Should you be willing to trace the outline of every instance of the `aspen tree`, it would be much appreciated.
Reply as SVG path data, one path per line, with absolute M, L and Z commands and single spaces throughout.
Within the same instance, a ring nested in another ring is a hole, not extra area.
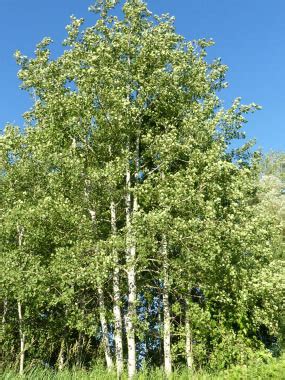
M 19 365 L 19 375 L 23 375 L 24 371 L 25 353 L 25 335 L 23 323 L 23 312 L 22 303 L 20 300 L 17 302 L 18 314 L 19 326 L 20 344 Z M 24 232 L 22 227 L 21 226 L 17 226 L 18 238 L 18 244 L 19 250 L 21 250 L 23 242 L 23 234 Z
M 168 377 L 175 366 L 187 364 L 191 369 L 204 365 L 217 369 L 221 355 L 227 367 L 241 360 L 237 350 L 229 351 L 233 347 L 244 347 L 243 353 L 249 357 L 263 325 L 275 335 L 278 331 L 276 300 L 258 306 L 257 300 L 266 300 L 273 288 L 271 251 L 272 233 L 271 218 L 264 222 L 256 194 L 257 173 L 255 161 L 250 154 L 250 143 L 238 148 L 231 148 L 231 140 L 241 138 L 246 114 L 258 108 L 255 104 L 243 106 L 237 98 L 229 109 L 224 109 L 217 93 L 227 85 L 224 81 L 227 68 L 218 60 L 208 63 L 206 59 L 207 49 L 214 43 L 203 39 L 189 42 L 175 32 L 174 21 L 169 15 L 153 16 L 142 0 L 124 0 L 121 17 L 112 14 L 112 9 L 119 1 L 99 0 L 90 9 L 100 14 L 94 26 L 82 30 L 83 19 L 71 18 L 63 54 L 56 59 L 51 58 L 49 46 L 51 40 L 46 38 L 37 46 L 34 57 L 29 59 L 17 51 L 16 58 L 21 67 L 19 74 L 23 88 L 32 93 L 33 105 L 25 115 L 25 143 L 19 144 L 17 133 L 5 132 L 1 178 L 4 188 L 3 214 L 1 218 L 1 242 L 4 248 L 5 298 L 10 306 L 5 318 L 8 353 L 18 351 L 20 319 L 24 321 L 22 334 L 28 331 L 34 339 L 36 348 L 31 347 L 36 358 L 54 366 L 57 358 L 62 359 L 60 342 L 64 331 L 66 361 L 72 365 L 79 362 L 73 353 L 83 334 L 90 345 L 85 350 L 85 365 L 105 357 L 108 368 L 112 366 L 112 341 L 116 352 L 117 375 L 121 376 L 125 360 L 130 378 L 134 377 L 144 358 L 159 367 L 164 361 L 164 370 Z M 30 268 L 19 265 L 15 228 L 17 222 L 25 228 L 24 253 Z M 204 304 L 189 296 L 189 289 L 202 291 Z M 16 324 L 11 307 L 21 300 Z M 31 319 L 25 320 L 23 311 L 28 303 Z M 158 356 L 156 347 L 165 346 Z M 97 349 L 101 341 L 105 352 Z
M 123 354 L 122 331 L 121 301 L 120 280 L 119 259 L 117 250 L 115 247 L 113 250 L 114 264 L 113 281 L 114 303 L 113 309 L 115 330 L 114 335 L 115 342 L 116 362 L 117 374 L 119 378 L 123 371 Z M 111 220 L 111 225 L 112 235 L 116 236 L 117 232 L 116 219 L 116 205 L 112 199 L 110 206 Z

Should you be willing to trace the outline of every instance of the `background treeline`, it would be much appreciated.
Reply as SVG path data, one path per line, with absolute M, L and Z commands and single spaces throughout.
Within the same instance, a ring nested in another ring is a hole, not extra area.
M 172 18 L 167 15 L 153 16 L 141 0 L 129 0 L 124 2 L 122 20 L 110 14 L 114 1 L 99 1 L 90 9 L 101 14 L 94 26 L 81 31 L 82 20 L 71 18 L 63 55 L 53 61 L 50 57 L 50 39 L 45 39 L 38 45 L 33 59 L 16 52 L 22 87 L 31 94 L 33 105 L 25 115 L 26 126 L 23 131 L 9 124 L 1 136 L 1 248 L 2 361 L 6 368 L 17 366 L 22 374 L 26 366 L 49 366 L 60 369 L 76 366 L 90 367 L 102 362 L 108 369 L 115 368 L 120 377 L 125 367 L 131 379 L 139 368 L 163 367 L 167 375 L 176 367 L 220 369 L 281 353 L 284 328 L 284 245 L 281 238 L 284 225 L 284 154 L 275 153 L 262 160 L 252 149 L 252 143 L 237 144 L 237 140 L 244 138 L 243 126 L 246 121 L 246 114 L 259 108 L 256 104 L 242 105 L 237 98 L 229 109 L 224 109 L 217 93 L 226 86 L 225 77 L 227 67 L 218 60 L 207 63 L 206 51 L 213 41 L 200 40 L 189 42 L 175 33 Z

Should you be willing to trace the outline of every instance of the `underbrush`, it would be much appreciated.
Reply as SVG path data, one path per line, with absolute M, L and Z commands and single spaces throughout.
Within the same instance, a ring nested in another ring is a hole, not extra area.
M 285 354 L 280 358 L 271 360 L 267 363 L 252 363 L 246 366 L 236 366 L 226 370 L 217 373 L 204 371 L 191 373 L 185 369 L 177 370 L 172 375 L 171 380 L 186 380 L 190 379 L 199 380 L 212 380 L 225 379 L 234 380 L 238 379 L 247 380 L 263 380 L 272 379 L 285 380 Z M 24 376 L 20 376 L 14 371 L 5 371 L 2 378 L 4 380 L 17 379 L 40 380 L 116 380 L 117 378 L 115 372 L 107 372 L 103 366 L 97 366 L 91 371 L 87 371 L 83 369 L 64 370 L 60 372 L 50 369 L 32 368 L 27 370 Z M 160 369 L 154 369 L 152 370 L 145 370 L 138 373 L 135 379 L 138 380 L 165 380 L 166 378 L 162 370 Z M 123 374 L 122 380 L 127 380 L 127 374 Z

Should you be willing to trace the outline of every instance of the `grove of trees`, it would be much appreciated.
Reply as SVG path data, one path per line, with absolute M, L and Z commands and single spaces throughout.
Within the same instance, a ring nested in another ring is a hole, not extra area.
M 25 114 L 25 129 L 8 124 L 0 137 L 1 193 L 1 224 L 0 231 L 1 253 L 2 360 L 6 368 L 16 367 L 22 374 L 26 365 L 46 365 L 59 369 L 75 366 L 89 367 L 103 362 L 109 370 L 115 368 L 119 377 L 125 369 L 131 379 L 142 367 L 162 367 L 168 376 L 176 366 L 186 366 L 191 370 L 202 368 L 217 369 L 280 353 L 284 331 L 284 273 L 284 185 L 283 171 L 284 154 L 270 155 L 264 162 L 248 140 L 242 143 L 246 114 L 259 108 L 256 104 L 242 105 L 239 98 L 226 110 L 217 94 L 226 87 L 225 76 L 227 68 L 220 60 L 207 62 L 207 49 L 214 43 L 203 39 L 189 42 L 175 32 L 173 18 L 168 15 L 154 16 L 142 0 L 124 0 L 121 19 L 112 12 L 118 1 L 99 0 L 89 9 L 100 14 L 94 26 L 82 29 L 83 20 L 72 17 L 62 56 L 51 60 L 48 37 L 38 44 L 33 59 L 16 52 L 22 88 L 30 93 L 33 105 Z

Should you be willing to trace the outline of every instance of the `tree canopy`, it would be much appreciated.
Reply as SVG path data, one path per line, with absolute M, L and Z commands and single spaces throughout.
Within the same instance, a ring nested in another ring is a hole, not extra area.
M 189 42 L 175 32 L 173 17 L 153 15 L 142 0 L 124 0 L 122 18 L 117 17 L 112 10 L 119 2 L 98 0 L 89 10 L 99 13 L 94 26 L 83 29 L 83 20 L 72 17 L 62 55 L 51 60 L 49 45 L 53 42 L 47 37 L 37 45 L 34 57 L 29 58 L 16 51 L 22 88 L 30 93 L 34 104 L 25 114 L 25 130 L 9 124 L 1 136 L 1 235 L 2 255 L 3 355 L 7 366 L 17 363 L 23 373 L 25 363 L 34 361 L 58 368 L 75 365 L 89 367 L 96 362 L 104 361 L 109 369 L 115 367 L 119 377 L 126 366 L 130 379 L 143 366 L 163 367 L 168 376 L 175 366 L 186 365 L 191 371 L 201 367 L 222 368 L 280 352 L 284 289 L 280 286 L 284 272 L 280 269 L 285 258 L 280 257 L 280 218 L 268 209 L 279 209 L 279 201 L 284 202 L 282 193 L 265 193 L 266 181 L 260 180 L 260 155 L 253 151 L 251 142 L 236 143 L 243 139 L 246 114 L 260 108 L 255 104 L 243 105 L 238 97 L 228 109 L 224 108 L 218 92 L 227 87 L 225 80 L 227 68 L 219 59 L 208 63 L 207 50 L 214 42 L 203 39 Z

